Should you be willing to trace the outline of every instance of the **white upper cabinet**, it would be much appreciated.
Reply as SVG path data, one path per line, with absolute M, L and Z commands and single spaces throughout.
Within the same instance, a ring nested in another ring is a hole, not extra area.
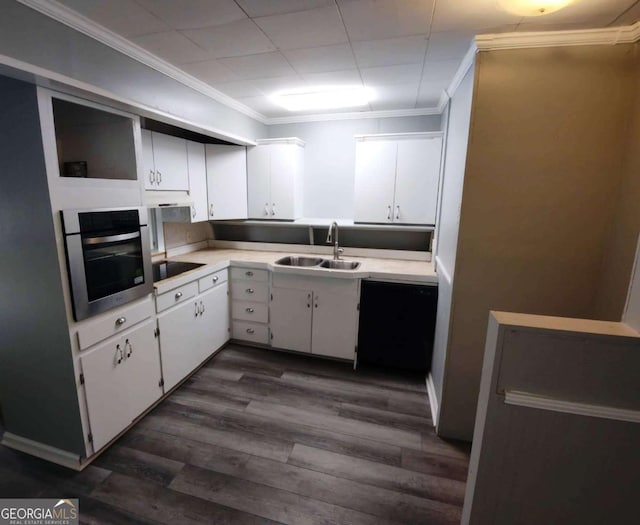
M 182 191 L 189 191 L 189 186 L 187 151 L 187 140 L 146 130 L 142 130 L 142 136 L 145 182 L 145 188 L 151 190 Z
M 257 146 L 248 149 L 247 158 L 248 200 L 248 217 L 256 219 L 294 220 L 302 216 L 302 196 L 304 167 L 303 142 L 295 138 L 288 139 L 271 139 L 259 141 Z
M 411 224 L 435 224 L 438 186 L 440 173 L 442 138 L 442 133 L 421 133 L 401 135 L 357 137 L 356 148 L 355 192 L 355 222 Z
M 208 220 L 207 203 L 207 171 L 205 157 L 205 145 L 197 142 L 187 141 L 187 154 L 188 170 L 189 192 L 192 203 L 190 214 L 190 218 L 192 223 L 205 221 Z
M 246 148 L 241 146 L 219 145 L 206 145 L 206 165 L 208 196 L 207 216 L 211 220 L 244 219 L 248 218 L 247 201 L 247 159 Z

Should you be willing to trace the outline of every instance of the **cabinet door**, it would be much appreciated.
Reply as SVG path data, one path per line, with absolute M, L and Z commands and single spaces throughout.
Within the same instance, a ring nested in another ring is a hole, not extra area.
M 202 360 L 200 347 L 199 320 L 197 298 L 193 298 L 179 306 L 158 316 L 158 323 L 160 331 L 160 346 L 163 376 L 165 385 L 165 391 L 170 390 L 199 365 Z
M 298 171 L 300 168 L 299 163 L 298 146 L 291 144 L 273 144 L 269 146 L 271 150 L 271 217 L 275 219 L 281 219 L 292 220 L 296 219 L 296 197 L 298 182 Z
M 142 129 L 141 131 L 142 143 L 142 154 L 143 168 L 142 173 L 144 177 L 145 189 L 155 189 L 156 184 L 156 180 L 154 162 L 153 152 L 152 135 L 150 131 Z
M 187 152 L 189 193 L 193 203 L 191 210 L 191 222 L 194 223 L 208 220 L 207 203 L 207 174 L 205 158 L 205 148 L 203 144 L 187 141 Z
M 424 139 L 408 139 L 398 141 L 395 200 L 393 212 L 394 222 L 399 223 L 424 224 L 435 224 L 442 143 L 442 137 Z
M 247 181 L 248 203 L 248 217 L 256 219 L 266 219 L 271 217 L 270 175 L 270 146 L 265 145 L 248 148 L 247 153 Z
M 357 295 L 351 296 L 340 293 L 327 292 L 319 290 L 314 292 L 313 311 L 312 346 L 311 350 L 314 354 L 352 360 L 355 358 L 355 349 L 357 338 L 358 311 L 357 306 L 358 302 Z
M 304 352 L 311 352 L 311 344 L 312 292 L 305 290 L 278 288 L 272 288 L 272 299 L 270 305 L 270 316 L 271 342 L 273 347 Z
M 124 354 L 124 339 L 117 337 L 83 354 L 80 359 L 84 381 L 85 392 L 94 450 L 98 451 L 132 422 L 131 412 L 128 407 L 129 402 L 128 389 L 130 381 L 130 375 L 127 370 Z
M 206 150 L 208 198 L 208 217 L 215 220 L 240 219 L 248 218 L 247 197 L 247 157 L 246 148 L 238 146 L 214 145 L 207 145 Z
M 188 170 L 187 153 L 186 140 L 180 138 L 152 132 L 154 159 L 155 170 L 158 183 L 156 189 L 165 190 L 180 190 L 189 191 Z
M 201 325 L 201 361 L 205 360 L 228 341 L 230 337 L 230 312 L 228 290 L 228 283 L 226 282 L 218 285 L 211 290 L 200 296 L 199 300 L 202 302 L 203 313 L 200 317 L 199 322 Z
M 130 411 L 130 420 L 135 419 L 161 397 L 163 392 L 160 382 L 162 376 L 160 364 L 158 341 L 154 335 L 155 321 L 149 319 L 123 338 L 125 359 L 123 367 L 127 374 L 126 401 Z
M 355 191 L 355 222 L 388 223 L 392 222 L 396 165 L 396 156 L 397 146 L 395 141 L 370 140 L 370 141 L 356 141 Z

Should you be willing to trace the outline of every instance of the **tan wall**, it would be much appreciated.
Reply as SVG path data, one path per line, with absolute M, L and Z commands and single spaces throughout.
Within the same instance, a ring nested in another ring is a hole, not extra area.
M 574 317 L 592 317 L 609 228 L 613 222 L 625 158 L 630 106 L 635 97 L 636 53 L 633 45 L 612 46 L 590 46 L 481 52 L 477 58 L 476 85 L 473 102 L 474 113 L 470 132 L 452 300 L 452 319 L 438 432 L 444 436 L 466 439 L 472 438 L 489 309 Z
M 631 115 L 628 131 L 627 150 L 624 161 L 623 178 L 617 198 L 617 207 L 601 267 L 601 278 L 596 298 L 594 314 L 598 318 L 606 320 L 619 321 L 623 312 L 640 229 L 640 96 L 636 96 L 635 105 L 629 108 Z M 640 46 L 636 45 L 636 64 L 639 71 L 635 89 L 636 93 L 640 94 Z

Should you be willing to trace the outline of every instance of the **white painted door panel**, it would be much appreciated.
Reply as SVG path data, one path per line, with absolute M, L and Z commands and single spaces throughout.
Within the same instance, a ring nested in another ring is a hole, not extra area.
M 351 360 L 355 359 L 355 349 L 357 334 L 358 311 L 357 306 L 357 296 L 350 297 L 344 294 L 314 291 L 312 334 L 312 354 L 321 355 Z
M 247 148 L 247 182 L 248 204 L 248 217 L 256 219 L 265 219 L 270 218 L 271 210 L 270 179 L 270 146 L 265 145 Z
M 395 142 L 371 140 L 372 141 L 356 141 L 355 193 L 355 222 L 361 222 L 388 223 L 392 222 L 393 201 L 395 180 L 397 146 Z
M 394 223 L 427 224 L 435 224 L 442 141 L 441 136 L 427 139 L 407 139 L 398 141 L 395 199 L 393 213 Z
M 188 170 L 187 153 L 186 140 L 168 135 L 152 132 L 154 159 L 155 170 L 158 183 L 155 189 L 166 190 L 178 190 L 189 191 Z
M 305 352 L 311 352 L 311 344 L 312 291 L 281 288 L 272 288 L 272 300 L 270 306 L 270 329 L 272 338 L 271 343 L 273 347 Z
M 158 316 L 158 324 L 160 331 L 160 345 L 162 368 L 166 391 L 171 389 L 200 364 L 202 352 L 199 346 L 199 328 L 197 312 L 197 299 L 193 298 L 172 310 Z
M 298 162 L 298 146 L 291 144 L 270 144 L 271 152 L 271 214 L 273 219 L 278 219 L 295 220 L 295 202 Z
M 201 357 L 201 361 L 205 360 L 228 341 L 230 337 L 230 315 L 228 291 L 228 283 L 224 282 L 199 297 L 200 302 L 201 300 L 204 312 L 198 322 L 202 325 Z
M 206 145 L 206 153 L 208 188 L 208 202 L 209 206 L 208 213 L 209 218 L 214 220 L 243 219 L 248 217 L 247 192 L 247 157 L 246 148 L 239 146 L 215 145 Z
M 191 141 L 187 141 L 187 154 L 188 170 L 189 192 L 193 204 L 192 205 L 190 218 L 192 223 L 205 221 L 208 220 L 207 203 L 207 174 L 205 158 L 205 149 L 204 144 Z
M 150 131 L 142 129 L 141 131 L 142 143 L 142 152 L 143 168 L 142 172 L 144 177 L 145 189 L 155 189 L 157 185 L 156 181 L 153 152 L 152 135 Z

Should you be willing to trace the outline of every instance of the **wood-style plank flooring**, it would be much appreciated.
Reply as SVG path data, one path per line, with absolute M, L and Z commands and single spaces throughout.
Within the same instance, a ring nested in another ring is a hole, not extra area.
M 354 370 L 347 364 L 230 344 L 80 474 L 0 446 L 0 497 L 79 497 L 82 523 L 250 524 L 255 523 L 316 524 L 447 524 L 459 523 L 468 467 L 469 446 L 442 441 L 434 435 L 423 376 L 375 370 Z

